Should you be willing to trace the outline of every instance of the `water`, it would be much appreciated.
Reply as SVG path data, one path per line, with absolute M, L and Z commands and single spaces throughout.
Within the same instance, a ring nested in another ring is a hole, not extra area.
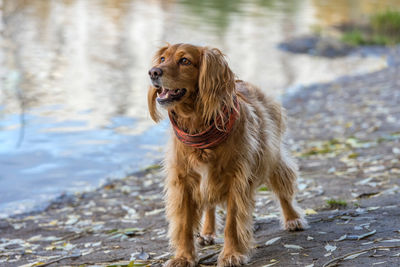
M 288 38 L 311 32 L 316 25 L 329 25 L 361 17 L 368 13 L 399 3 L 395 1 L 325 1 L 321 0 L 199 1 L 58 0 L 0 0 L 0 41 L 0 75 L 1 79 L 0 102 L 0 217 L 23 212 L 42 207 L 51 199 L 63 192 L 88 190 L 108 178 L 117 178 L 143 168 L 161 157 L 167 137 L 168 122 L 156 125 L 151 121 L 147 111 L 146 93 L 149 83 L 147 74 L 154 51 L 165 42 L 187 42 L 218 47 L 225 53 L 232 68 L 241 79 L 251 81 L 277 97 L 288 90 L 311 83 L 328 81 L 340 76 L 367 72 L 383 68 L 387 62 L 383 58 L 354 56 L 332 60 L 304 55 L 292 55 L 277 49 L 277 45 Z

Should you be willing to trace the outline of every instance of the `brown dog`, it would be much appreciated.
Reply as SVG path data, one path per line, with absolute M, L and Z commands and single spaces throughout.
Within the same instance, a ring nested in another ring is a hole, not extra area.
M 219 204 L 225 205 L 227 211 L 226 224 L 224 232 L 224 247 L 218 259 L 218 266 L 236 266 L 246 262 L 252 243 L 252 214 L 257 187 L 264 183 L 271 188 L 279 200 L 283 215 L 283 227 L 288 230 L 300 230 L 307 226 L 299 209 L 294 206 L 293 200 L 296 189 L 296 166 L 288 155 L 282 140 L 285 129 L 285 117 L 281 106 L 251 84 L 235 79 L 235 75 L 230 69 L 220 50 L 186 44 L 176 44 L 163 47 L 155 54 L 154 66 L 149 72 L 152 83 L 148 93 L 148 103 L 151 116 L 155 122 L 160 121 L 160 115 L 157 110 L 157 102 L 168 111 L 174 134 L 166 156 L 165 167 L 168 174 L 165 183 L 167 217 L 169 221 L 169 233 L 171 245 L 175 250 L 175 257 L 167 262 L 165 266 L 195 266 L 195 253 L 194 234 L 198 232 L 204 210 L 204 215 L 201 232 L 197 238 L 200 244 L 213 244 L 216 231 L 215 220 L 215 207 Z

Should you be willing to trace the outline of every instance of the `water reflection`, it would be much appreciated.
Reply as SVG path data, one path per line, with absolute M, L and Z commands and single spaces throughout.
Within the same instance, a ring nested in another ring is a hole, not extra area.
M 320 81 L 326 81 L 342 75 L 370 71 L 384 66 L 384 60 L 377 58 L 349 58 L 330 60 L 302 55 L 290 55 L 276 49 L 277 44 L 287 38 L 309 32 L 313 24 L 329 24 L 361 15 L 371 6 L 376 9 L 377 1 L 358 1 L 363 8 L 357 11 L 352 1 L 286 1 L 271 0 L 237 1 L 194 1 L 62 0 L 53 1 L 45 0 L 26 1 L 20 0 L 0 0 L 1 6 L 0 36 L 2 45 L 0 52 L 2 87 L 0 91 L 0 214 L 31 208 L 42 200 L 47 199 L 65 190 L 74 190 L 97 184 L 100 178 L 111 176 L 121 176 L 130 171 L 135 170 L 159 157 L 166 138 L 166 123 L 157 127 L 150 121 L 145 98 L 148 84 L 147 73 L 153 52 L 166 41 L 173 43 L 184 42 L 219 47 L 228 55 L 231 66 L 240 78 L 251 81 L 278 96 L 288 87 Z M 379 1 L 381 8 L 392 5 L 391 1 Z

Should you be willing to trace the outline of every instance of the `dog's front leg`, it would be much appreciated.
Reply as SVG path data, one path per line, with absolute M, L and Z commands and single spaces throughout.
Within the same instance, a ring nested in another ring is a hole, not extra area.
M 198 228 L 201 213 L 196 194 L 197 194 L 197 187 L 198 177 L 194 174 L 179 174 L 167 177 L 166 192 L 166 211 L 169 222 L 169 233 L 171 246 L 175 249 L 175 256 L 164 265 L 167 267 L 190 267 L 195 266 L 194 230 Z
M 227 212 L 226 223 L 224 233 L 224 247 L 218 258 L 218 267 L 231 266 L 238 266 L 246 263 L 248 254 L 253 241 L 252 232 L 252 213 L 254 205 L 253 194 L 249 185 L 245 186 L 242 184 L 237 184 L 233 183 L 230 188 L 227 201 Z

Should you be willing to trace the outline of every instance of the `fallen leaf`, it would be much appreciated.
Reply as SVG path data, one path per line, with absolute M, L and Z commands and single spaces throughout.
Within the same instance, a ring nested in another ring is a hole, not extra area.
M 352 153 L 348 155 L 349 160 L 350 159 L 354 159 L 358 157 L 359 157 L 359 153 Z
M 46 236 L 48 237 L 44 237 L 39 240 L 42 241 L 57 241 L 62 239 L 60 237 L 50 236 Z
M 369 177 L 367 178 L 362 180 L 356 183 L 356 185 L 364 185 L 368 183 L 373 180 L 373 177 Z
M 396 174 L 400 174 L 400 169 L 398 168 L 391 168 L 390 171 L 391 173 Z
M 53 220 L 47 224 L 50 224 L 48 225 L 54 226 L 58 224 L 58 221 L 57 220 Z
M 318 214 L 314 209 L 308 208 L 309 209 L 305 209 L 305 211 L 304 211 L 306 215 L 311 215 Z
M 354 227 L 355 230 L 361 230 L 365 228 L 368 229 L 370 227 L 370 223 L 365 223 Z
M 49 246 L 45 247 L 46 252 L 47 251 L 51 251 L 56 249 L 56 246 L 50 245 L 52 246 Z
M 34 236 L 28 239 L 27 241 L 29 242 L 33 242 L 38 241 L 42 239 L 42 235 L 37 235 L 35 236 Z
M 68 219 L 65 223 L 67 225 L 72 225 L 78 222 L 79 218 L 79 216 L 74 215 L 70 215 L 69 214 Z
M 102 242 L 103 241 L 99 241 L 99 242 L 92 243 L 92 246 L 100 246 Z
M 360 215 L 363 214 L 367 213 L 365 209 L 359 207 L 359 208 L 356 209 L 356 213 Z
M 357 253 L 356 254 L 350 255 L 344 258 L 343 260 L 348 260 L 353 259 L 363 254 L 367 253 L 367 251 L 363 252 Z
M 153 258 L 157 260 L 160 259 L 164 259 L 165 257 L 165 259 L 169 258 L 170 254 L 170 252 L 166 252 L 158 256 L 157 256 Z
M 298 186 L 298 190 L 301 191 L 302 191 L 308 187 L 309 186 L 305 183 L 299 183 Z
M 265 244 L 267 246 L 274 244 L 275 242 L 281 239 L 281 237 L 275 237 L 277 238 L 273 238 L 267 241 Z
M 265 265 L 261 266 L 264 267 L 269 267 L 274 265 L 278 263 L 280 261 L 276 261 L 276 262 Z
M 333 240 L 336 242 L 342 241 L 346 239 L 347 238 L 347 234 L 344 234 L 346 235 L 342 235 L 340 238 Z
M 41 265 L 46 263 L 43 262 L 37 262 L 35 263 L 31 266 L 36 266 Z
M 150 257 L 150 255 L 144 251 L 143 246 L 140 253 L 134 253 L 131 255 L 131 259 L 130 259 L 131 261 L 138 260 L 148 260 Z
M 127 264 L 118 264 L 108 265 L 105 267 L 140 267 L 149 266 L 149 264 L 147 263 L 136 263 L 133 261 L 131 261 Z
M 63 244 L 63 249 L 67 250 L 71 250 L 76 247 L 76 244 L 66 243 Z
M 303 249 L 303 247 L 296 245 L 289 244 L 285 244 L 284 247 L 290 249 L 295 249 L 299 250 Z
M 145 230 L 146 229 L 140 228 L 126 228 L 124 229 L 113 229 L 106 232 L 109 234 L 113 234 L 112 239 L 120 237 L 122 235 L 124 235 L 128 237 L 133 237 L 144 234 Z
M 84 256 L 90 254 L 94 251 L 91 247 L 90 249 L 84 250 L 82 250 L 80 251 L 83 257 Z
M 149 265 L 146 263 L 134 263 L 134 261 L 131 261 L 128 265 L 127 267 L 135 267 L 144 266 L 142 267 L 147 266 Z
M 349 240 L 360 240 L 370 236 L 376 233 L 376 230 L 373 230 L 373 231 L 360 235 L 348 235 L 347 238 Z
M 345 125 L 346 128 L 349 128 L 353 126 L 353 122 L 347 122 Z
M 19 224 L 12 224 L 12 227 L 16 230 L 18 230 L 24 227 L 25 227 L 26 224 L 25 223 L 21 223 Z
M 368 193 L 362 193 L 358 195 L 356 193 L 356 198 L 360 199 L 363 198 L 369 198 L 376 195 L 380 193 L 381 192 L 370 192 Z
M 381 240 L 380 242 L 390 243 L 393 242 L 400 242 L 400 239 L 389 239 L 387 240 Z
M 379 257 L 384 257 L 387 255 L 379 254 L 375 254 L 376 251 L 375 250 L 374 254 L 370 255 L 370 257 L 378 258 Z
M 133 219 L 138 219 L 140 218 L 139 215 L 136 210 L 125 205 L 121 205 L 121 208 L 127 212 L 127 213 L 124 218 L 126 219 L 135 220 Z
M 384 262 L 378 262 L 371 264 L 374 265 L 378 265 L 386 263 L 386 261 L 382 261 Z
M 338 248 L 335 246 L 333 246 L 328 243 L 324 248 L 326 249 L 326 251 L 332 252 L 336 250 Z
M 381 165 L 377 166 L 371 166 L 364 169 L 364 173 L 376 172 L 385 170 L 385 166 Z
M 160 209 L 156 209 L 152 211 L 146 212 L 145 211 L 145 216 L 157 215 L 158 214 L 164 211 L 166 209 L 162 208 Z

